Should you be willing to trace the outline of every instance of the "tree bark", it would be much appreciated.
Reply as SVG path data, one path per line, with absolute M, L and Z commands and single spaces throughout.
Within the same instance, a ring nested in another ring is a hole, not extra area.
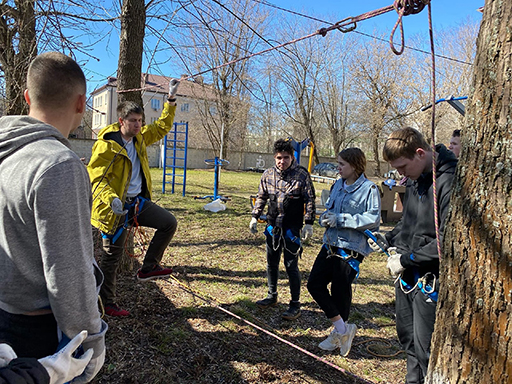
M 441 285 L 427 384 L 441 383 L 508 383 L 512 382 L 512 264 L 511 246 L 512 238 L 512 101 L 511 93 L 512 53 L 512 0 L 486 0 L 480 32 L 478 37 L 473 91 L 466 110 L 465 128 L 462 134 L 462 151 L 452 192 L 452 206 L 445 233 L 444 254 L 441 260 Z
M 141 81 L 142 65 L 143 45 L 145 33 L 146 15 L 144 0 L 124 0 L 122 5 L 121 20 L 120 49 L 118 65 L 118 90 L 121 91 L 134 89 L 134 91 L 124 92 L 119 92 L 118 97 L 118 102 L 132 101 L 143 107 L 141 92 L 140 88 L 143 81 Z
M 5 76 L 6 103 L 4 113 L 7 115 L 21 115 L 28 113 L 28 106 L 24 99 L 23 93 L 26 88 L 26 78 L 29 66 L 32 60 L 37 56 L 36 35 L 36 21 L 34 8 L 35 0 L 17 0 L 15 3 L 15 9 L 9 7 L 4 3 L 0 7 L 1 14 L 0 19 L 0 64 Z

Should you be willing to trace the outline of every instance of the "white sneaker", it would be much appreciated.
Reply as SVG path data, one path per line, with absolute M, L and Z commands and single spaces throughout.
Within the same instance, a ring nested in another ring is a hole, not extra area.
M 356 324 L 352 324 L 346 323 L 346 331 L 345 333 L 341 335 L 340 350 L 340 352 L 341 356 L 346 357 L 349 353 L 351 348 L 352 342 L 357 330 Z
M 335 350 L 336 348 L 340 348 L 341 344 L 342 337 L 343 335 L 336 331 L 335 327 L 333 330 L 327 338 L 318 345 L 319 347 L 320 348 L 324 350 L 331 351 Z

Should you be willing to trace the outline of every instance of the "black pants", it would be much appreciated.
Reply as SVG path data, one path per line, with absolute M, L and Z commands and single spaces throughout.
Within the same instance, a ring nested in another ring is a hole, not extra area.
M 141 270 L 145 273 L 149 272 L 153 267 L 161 261 L 165 250 L 172 239 L 177 228 L 177 221 L 173 214 L 167 210 L 150 201 L 145 201 L 137 217 L 138 225 L 156 229 L 145 256 Z M 103 250 L 100 261 L 100 267 L 104 276 L 104 280 L 101 288 L 100 295 L 104 304 L 109 304 L 115 302 L 116 296 L 116 281 L 118 265 L 123 253 L 126 239 L 129 231 L 125 230 L 113 244 L 109 238 L 103 238 Z M 129 217 L 129 223 L 133 222 L 134 208 L 131 208 L 128 213 Z
M 400 280 L 395 284 L 396 300 L 396 325 L 398 337 L 407 355 L 407 367 L 406 384 L 414 384 L 423 383 L 426 376 L 430 354 L 430 347 L 431 339 L 434 328 L 436 312 L 436 302 L 432 301 L 427 295 L 417 288 L 408 294 L 405 294 L 400 287 Z
M 57 351 L 58 343 L 58 330 L 55 318 L 52 314 L 33 316 L 11 314 L 0 309 L 0 343 L 6 343 L 10 345 L 16 353 L 18 357 L 26 357 L 41 358 L 53 354 Z
M 293 241 L 279 232 L 273 236 L 268 234 L 266 235 L 267 263 L 267 270 L 268 290 L 269 294 L 273 294 L 277 293 L 277 286 L 279 274 L 279 265 L 282 252 L 283 253 L 286 272 L 287 272 L 290 286 L 291 301 L 297 302 L 300 301 L 301 276 L 298 266 L 298 259 L 301 253 L 301 245 Z M 291 233 L 295 238 L 300 239 L 299 229 L 291 229 Z
M 315 261 L 310 274 L 307 285 L 308 290 L 313 298 L 324 312 L 328 319 L 340 315 L 344 321 L 348 321 L 352 298 L 352 283 L 357 273 L 352 267 L 341 258 L 336 256 L 327 257 L 328 253 L 326 248 L 322 247 Z M 331 290 L 329 293 L 328 286 L 331 282 Z

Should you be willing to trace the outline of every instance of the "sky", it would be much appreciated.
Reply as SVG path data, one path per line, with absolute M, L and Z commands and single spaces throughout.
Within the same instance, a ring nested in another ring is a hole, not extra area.
M 363 13 L 379 9 L 393 4 L 393 0 L 368 0 L 364 1 L 344 0 L 264 0 L 264 1 L 288 10 L 315 17 L 328 22 L 334 23 L 350 16 L 357 16 Z M 484 0 L 431 0 L 434 36 L 436 29 L 444 29 L 457 26 L 469 20 L 477 22 L 481 20 L 481 14 L 476 10 L 484 4 Z M 117 62 L 117 55 L 119 42 L 117 33 L 113 32 L 111 36 L 104 39 L 104 45 L 100 45 L 92 54 L 100 60 L 88 60 L 83 64 L 85 73 L 89 81 L 88 90 L 90 92 L 105 84 L 108 76 L 116 76 Z M 357 31 L 370 34 L 381 33 L 389 35 L 397 19 L 397 13 L 392 11 L 358 23 Z M 416 34 L 423 34 L 428 37 L 428 18 L 427 7 L 421 13 L 404 17 L 403 21 L 405 36 L 405 43 L 407 46 L 407 37 Z M 174 73 L 173 68 L 160 68 L 165 75 L 179 77 L 181 73 Z M 296 17 L 300 20 L 301 16 L 294 16 L 290 13 L 272 8 L 275 12 L 284 13 L 291 17 Z M 400 42 L 400 36 L 398 30 L 394 38 L 396 42 Z

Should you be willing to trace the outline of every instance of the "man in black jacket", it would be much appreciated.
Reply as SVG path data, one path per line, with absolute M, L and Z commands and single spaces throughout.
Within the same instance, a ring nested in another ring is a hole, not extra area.
M 437 145 L 434 153 L 420 132 L 412 128 L 405 128 L 393 132 L 386 141 L 383 151 L 383 158 L 401 174 L 408 178 L 402 219 L 393 230 L 385 235 L 389 255 L 387 266 L 392 276 L 401 276 L 395 282 L 396 302 L 396 322 L 398 337 L 407 354 L 407 367 L 406 384 L 423 383 L 427 371 L 431 338 L 434 328 L 439 282 L 439 257 L 435 223 L 435 214 L 437 210 L 439 226 L 439 244 L 442 244 L 445 221 L 448 214 L 451 189 L 458 158 L 442 144 Z M 433 175 L 432 168 L 434 158 L 436 169 L 436 188 L 437 206 L 434 210 Z

